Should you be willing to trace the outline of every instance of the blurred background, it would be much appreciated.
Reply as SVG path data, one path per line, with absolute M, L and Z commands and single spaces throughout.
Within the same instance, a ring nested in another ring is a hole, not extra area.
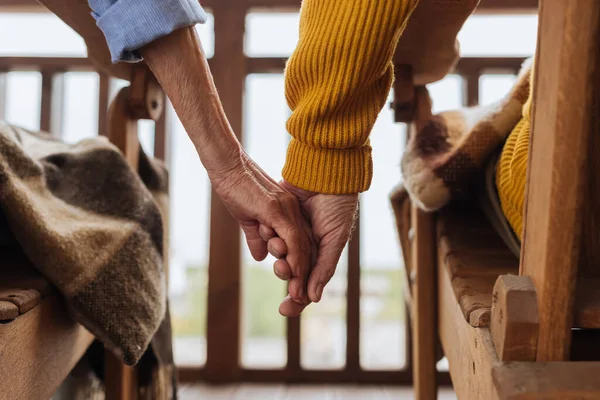
M 404 272 L 394 221 L 388 198 L 391 189 L 402 181 L 399 164 L 406 138 L 404 126 L 394 123 L 392 110 L 385 106 L 372 133 L 375 175 L 371 189 L 361 196 L 360 220 L 358 258 L 360 271 L 359 352 L 360 366 L 365 370 L 401 370 L 407 366 L 407 323 L 402 293 Z M 211 193 L 208 179 L 192 145 L 171 108 L 166 115 L 164 156 L 171 173 L 170 258 L 170 292 L 177 364 L 194 368 L 204 366 L 207 356 L 207 304 L 211 214 Z M 284 98 L 283 62 L 292 52 L 298 39 L 298 10 L 273 11 L 249 10 L 245 17 L 244 56 L 249 59 L 281 59 L 281 69 L 247 74 L 243 85 L 242 118 L 243 145 L 249 153 L 274 179 L 279 180 L 289 138 L 284 125 L 290 112 Z M 287 365 L 287 322 L 276 310 L 285 293 L 285 285 L 272 274 L 272 258 L 260 263 L 253 260 L 242 241 L 241 233 L 235 233 L 241 244 L 239 361 L 244 369 L 278 369 Z M 347 346 L 346 301 L 349 252 L 347 248 L 333 280 L 326 289 L 321 303 L 308 308 L 302 316 L 300 327 L 300 364 L 303 369 L 338 370 L 345 367 Z M 86 57 L 84 42 L 55 16 L 41 12 L 13 12 L 9 9 L 0 16 L 0 64 L 19 58 L 32 64 L 38 57 L 73 59 Z M 521 58 L 534 54 L 538 19 L 534 14 L 496 13 L 472 15 L 459 35 L 462 57 Z M 60 101 L 62 106 L 50 130 L 69 143 L 98 135 L 98 117 L 103 112 L 99 102 L 101 79 L 94 71 L 67 71 L 54 78 L 53 101 Z M 43 73 L 33 68 L 0 68 L 0 119 L 34 130 L 40 129 L 40 101 L 43 91 Z M 460 75 L 451 75 L 429 87 L 436 112 L 466 105 L 465 80 Z M 515 70 L 492 67 L 480 72 L 477 92 L 480 103 L 485 104 L 501 98 L 515 79 Z M 197 28 L 208 57 L 215 54 L 215 27 L 220 16 L 211 14 L 209 22 Z M 141 122 L 140 138 L 147 153 L 154 154 L 156 147 L 154 122 Z M 125 83 L 110 79 L 109 98 Z M 223 269 L 237 273 L 237 266 L 219 265 Z

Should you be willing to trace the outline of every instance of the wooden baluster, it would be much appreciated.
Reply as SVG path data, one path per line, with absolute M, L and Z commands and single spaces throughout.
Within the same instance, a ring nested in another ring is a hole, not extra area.
M 40 130 L 49 132 L 56 136 L 61 134 L 62 129 L 62 124 L 64 100 L 64 78 L 63 74 L 54 70 L 44 70 L 42 73 L 42 81 L 40 111 Z
M 479 104 L 479 82 L 481 74 L 479 70 L 469 70 L 463 77 L 464 84 L 465 86 L 463 90 L 463 105 L 470 107 L 475 106 Z
M 98 105 L 98 135 L 104 136 L 108 136 L 107 115 L 109 104 L 110 78 L 104 74 L 99 74 Z
M 231 216 L 219 198 L 213 192 L 211 203 L 210 236 L 210 253 L 208 275 L 207 348 L 206 372 L 208 379 L 215 381 L 231 381 L 239 378 L 240 335 L 241 254 L 240 231 L 239 225 Z M 246 74 L 244 49 L 243 51 L 246 9 L 240 6 L 234 7 L 225 0 L 213 9 L 215 20 L 215 54 L 211 63 L 214 80 L 225 111 L 234 132 L 241 138 L 242 134 L 243 93 Z
M 413 312 L 412 329 L 413 351 L 412 357 L 414 374 L 415 398 L 420 400 L 437 399 L 436 373 L 437 325 L 436 317 L 437 313 L 436 284 L 436 234 L 435 215 L 421 210 L 413 206 L 411 219 L 415 234 L 413 244 L 412 263 L 416 272 L 413 287 Z
M 6 72 L 2 71 L 0 71 L 0 120 L 4 120 L 5 116 L 6 106 Z
M 170 137 L 167 132 L 168 125 L 167 116 L 166 106 L 164 111 L 156 122 L 155 125 L 154 148 L 154 157 L 161 160 L 166 162 L 169 166 L 169 141 Z M 166 96 L 163 95 L 163 104 L 166 104 Z
M 294 318 L 287 318 L 287 363 L 286 368 L 290 374 L 292 376 L 301 369 L 301 320 L 301 316 Z
M 346 298 L 347 304 L 346 311 L 347 316 L 346 365 L 346 370 L 351 371 L 354 373 L 360 371 L 360 218 L 357 218 L 351 241 L 349 243 L 348 262 L 347 285 L 347 293 Z

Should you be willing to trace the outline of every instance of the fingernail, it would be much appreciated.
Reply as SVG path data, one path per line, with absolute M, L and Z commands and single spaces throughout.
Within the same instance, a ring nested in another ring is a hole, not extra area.
M 272 246 L 269 246 L 269 250 L 272 255 L 276 258 L 281 258 L 281 254 L 275 250 Z
M 280 273 L 278 270 L 274 270 L 275 275 L 279 278 L 283 280 L 289 280 L 289 277 L 284 274 Z
M 307 300 L 306 300 L 302 297 L 293 297 L 293 301 L 298 304 L 303 305 L 308 304 Z
M 320 282 L 317 286 L 316 291 L 317 301 L 320 301 L 321 299 L 323 288 L 323 284 L 321 283 Z

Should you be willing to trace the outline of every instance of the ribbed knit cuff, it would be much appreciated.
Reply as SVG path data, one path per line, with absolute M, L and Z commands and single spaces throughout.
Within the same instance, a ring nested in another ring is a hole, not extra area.
M 309 147 L 293 138 L 289 145 L 285 165 L 283 171 L 283 177 L 286 181 L 299 188 L 310 191 L 327 194 L 351 194 L 366 191 L 371 184 L 373 167 L 371 154 L 372 150 L 370 145 L 366 145 L 359 148 L 347 149 L 330 149 Z

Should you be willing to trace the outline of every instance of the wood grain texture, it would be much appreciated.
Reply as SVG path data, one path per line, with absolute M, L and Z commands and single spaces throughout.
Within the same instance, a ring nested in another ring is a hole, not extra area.
M 579 280 L 577 284 L 577 288 L 574 311 L 573 326 L 579 328 L 600 329 L 600 279 L 596 279 L 585 278 Z
M 461 308 L 456 298 L 450 275 L 441 258 L 438 262 L 438 323 L 441 342 L 449 364 L 450 373 L 453 378 L 454 389 L 459 399 L 472 400 L 478 400 L 483 399 L 492 400 L 497 398 L 491 375 L 492 368 L 500 363 L 497 357 L 489 329 L 472 327 L 465 319 Z
M 489 325 L 491 313 L 492 297 L 493 287 L 496 279 L 492 277 L 456 277 L 452 279 L 452 285 L 456 298 L 458 301 L 464 317 L 471 325 L 480 327 Z
M 57 296 L 49 296 L 38 306 L 9 323 L 0 325 L 0 353 L 2 357 L 0 364 L 0 393 L 2 398 L 30 400 L 49 399 L 54 392 L 79 360 L 92 342 L 93 336 L 80 325 L 73 321 L 69 315 L 62 299 Z
M 538 336 L 538 329 L 539 321 L 536 292 L 530 278 L 525 276 L 503 275 L 497 279 L 494 287 L 490 328 L 498 357 L 502 361 L 535 361 Z
M 0 301 L 3 301 L 13 303 L 19 309 L 19 314 L 23 314 L 32 309 L 41 303 L 41 294 L 37 291 L 33 289 L 19 289 L 16 288 L 12 289 L 0 289 Z
M 109 350 L 105 350 L 104 359 L 104 376 L 105 394 L 107 400 L 132 400 L 137 399 L 137 377 L 136 368 L 126 365 Z
M 518 270 L 518 260 L 510 251 L 481 212 L 475 207 L 467 205 L 456 205 L 447 208 L 439 213 L 437 228 L 439 260 L 448 271 L 455 297 L 462 311 L 465 320 L 475 327 L 485 327 L 490 325 L 493 287 L 498 276 L 504 274 L 516 274 Z
M 121 150 L 127 161 L 137 171 L 139 159 L 139 152 L 140 146 L 138 136 L 138 122 L 129 115 L 128 101 L 129 99 L 130 87 L 122 87 L 110 105 L 108 115 L 108 136 L 110 141 Z
M 19 315 L 19 311 L 18 307 L 14 304 L 10 302 L 6 301 L 1 301 L 0 299 L 0 321 L 6 321 L 14 319 Z
M 492 372 L 493 380 L 500 398 L 506 400 L 531 400 L 535 399 L 554 400 L 595 400 L 600 398 L 600 363 L 596 362 L 540 362 L 532 363 L 518 362 L 504 364 L 494 368 Z
M 592 114 L 600 112 L 595 96 L 600 88 L 597 84 L 599 47 L 600 3 L 594 0 L 542 0 L 541 4 L 534 84 L 533 123 L 531 133 L 523 239 L 520 273 L 531 277 L 537 291 L 540 321 L 537 354 L 537 361 L 559 361 L 569 359 L 570 332 L 573 321 L 573 305 L 578 265 L 581 259 L 581 230 L 584 213 L 589 160 L 588 148 L 591 142 L 599 140 L 600 126 L 593 126 Z
M 240 294 L 241 286 L 240 282 L 241 244 L 239 224 L 231 216 L 217 195 L 213 192 L 211 200 L 211 212 L 210 229 L 211 235 L 208 274 L 207 350 L 206 370 L 210 381 L 233 381 L 239 372 L 240 342 Z M 228 7 L 225 1 L 223 6 L 214 8 L 215 21 L 220 21 L 215 24 L 215 53 L 211 67 L 215 83 L 225 111 L 234 132 L 242 138 L 242 117 L 244 84 L 246 75 L 244 49 L 244 38 L 245 12 L 244 8 Z
M 412 253 L 412 264 L 416 273 L 416 279 L 413 285 L 413 306 L 412 335 L 413 353 L 412 357 L 414 382 L 416 397 L 421 400 L 436 399 L 437 393 L 436 370 L 437 331 L 436 316 L 437 301 L 436 296 L 436 236 L 435 231 L 436 227 L 435 214 L 424 212 L 413 205 L 411 218 L 415 234 Z

